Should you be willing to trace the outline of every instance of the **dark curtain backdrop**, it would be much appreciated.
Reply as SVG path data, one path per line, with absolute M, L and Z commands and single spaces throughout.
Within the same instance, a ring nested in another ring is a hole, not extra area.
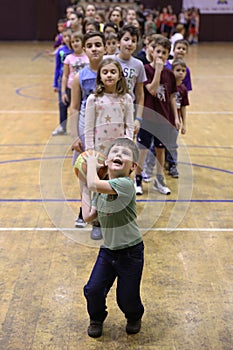
M 69 0 L 16 0 L 12 1 L 6 0 L 1 0 L 0 3 L 1 7 L 0 16 L 0 40 L 53 40 L 56 33 L 56 28 L 57 20 L 65 15 L 65 7 L 69 4 Z M 233 22 L 233 14 L 225 15 L 213 15 L 201 14 L 200 27 L 200 41 L 233 41 L 233 35 L 232 24 Z M 182 6 L 182 0 L 141 0 L 145 5 L 150 8 L 156 7 L 157 9 L 170 4 L 174 7 L 174 12 L 178 14 Z

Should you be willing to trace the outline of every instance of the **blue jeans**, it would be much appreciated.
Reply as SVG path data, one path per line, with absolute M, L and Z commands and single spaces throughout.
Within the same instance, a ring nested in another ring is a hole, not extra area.
M 103 322 L 107 315 L 106 297 L 116 278 L 117 278 L 117 291 L 116 289 L 117 304 L 127 319 L 135 321 L 141 318 L 144 312 L 144 308 L 141 301 L 140 294 L 140 285 L 144 261 L 144 244 L 142 242 L 132 247 L 120 250 L 111 250 L 104 248 L 100 248 L 98 256 L 90 277 L 88 282 L 84 288 L 84 292 L 87 302 L 87 309 L 91 320 Z
M 62 101 L 61 83 L 61 80 L 59 80 L 58 85 L 58 95 L 59 113 L 59 122 L 60 126 L 62 126 L 65 131 L 67 126 L 67 125 L 68 107 L 70 106 L 71 90 L 68 88 L 66 88 L 66 92 L 69 98 L 69 103 L 68 101 L 65 105 Z

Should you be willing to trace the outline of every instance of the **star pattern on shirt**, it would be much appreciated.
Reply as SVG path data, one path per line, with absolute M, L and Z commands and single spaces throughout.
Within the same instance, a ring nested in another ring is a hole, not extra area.
M 99 146 L 99 149 L 102 151 L 100 152 L 104 152 L 106 147 L 102 144 Z
M 108 114 L 105 118 L 106 123 L 110 123 L 111 122 L 111 118 Z

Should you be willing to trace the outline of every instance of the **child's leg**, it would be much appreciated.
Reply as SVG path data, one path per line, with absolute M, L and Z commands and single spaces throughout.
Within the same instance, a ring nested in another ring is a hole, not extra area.
M 64 131 L 66 131 L 67 125 L 68 106 L 68 104 L 64 104 L 61 97 L 62 97 L 61 91 L 59 88 L 59 122 L 61 127 L 62 127 Z
M 143 169 L 148 176 L 151 177 L 153 173 L 153 169 L 155 165 L 156 161 L 156 157 L 154 144 L 152 141 L 152 144 L 145 160 L 144 163 Z
M 156 147 L 155 150 L 156 148 L 156 174 L 163 175 L 164 173 L 165 157 L 165 148 Z
M 143 147 L 144 146 L 139 146 L 138 149 L 139 147 L 139 152 L 138 165 L 135 171 L 136 175 L 141 175 L 141 173 L 143 169 L 143 165 L 145 161 L 145 159 L 148 153 L 148 149 Z
M 170 134 L 169 141 L 167 156 L 167 160 L 169 167 L 169 175 L 170 175 L 175 178 L 178 178 L 179 176 L 178 169 L 177 171 L 178 152 L 177 137 L 178 139 L 178 130 L 174 128 L 170 130 Z
M 164 146 L 162 147 L 156 147 L 156 175 L 153 188 L 157 191 L 163 194 L 168 195 L 171 193 L 170 189 L 167 187 L 164 179 L 164 175 L 165 155 L 165 148 Z
M 96 321 L 103 322 L 107 316 L 106 297 L 116 277 L 116 274 L 112 264 L 112 257 L 107 252 L 106 248 L 100 248 L 100 250 L 95 264 L 88 282 L 87 283 L 84 288 L 84 294 L 87 301 L 87 308 L 89 316 L 92 321 Z
M 126 249 L 120 254 L 117 262 L 115 267 L 117 272 L 118 277 L 117 286 L 117 302 L 122 312 L 124 313 L 127 320 L 134 321 L 140 320 L 144 312 L 144 308 L 141 301 L 140 292 L 140 286 L 144 261 L 144 246 L 142 242 L 134 247 Z
M 152 134 L 147 130 L 151 130 L 150 129 L 146 123 L 147 122 L 142 122 L 142 124 L 137 136 L 137 143 L 139 150 L 139 156 L 138 165 L 135 172 L 135 187 L 136 193 L 137 195 L 141 195 L 143 194 L 142 183 L 142 172 L 145 159 L 151 144 L 152 136 Z
M 66 134 L 67 122 L 68 105 L 65 105 L 62 101 L 61 85 L 61 81 L 59 81 L 58 84 L 58 97 L 59 115 L 59 125 L 52 133 L 53 136 L 62 135 Z

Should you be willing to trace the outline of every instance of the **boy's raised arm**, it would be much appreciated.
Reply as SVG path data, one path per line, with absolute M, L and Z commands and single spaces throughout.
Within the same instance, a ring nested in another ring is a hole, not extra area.
M 92 222 L 97 216 L 97 212 L 96 208 L 91 205 L 91 193 L 88 188 L 87 185 L 80 181 L 80 188 L 82 195 L 82 212 L 83 218 L 85 221 L 86 222 Z
M 94 154 L 94 151 L 92 155 L 91 156 L 88 152 L 86 156 L 87 166 L 87 186 L 90 191 L 101 193 L 112 194 L 116 194 L 115 190 L 113 190 L 109 182 L 105 180 L 100 180 L 97 173 L 98 161 L 97 156 L 98 158 L 98 154 Z
M 156 96 L 160 82 L 161 73 L 164 67 L 164 64 L 162 60 L 163 59 L 157 58 L 155 62 L 155 73 L 152 81 L 151 82 L 151 83 L 145 85 L 145 86 L 148 91 L 152 96 Z

